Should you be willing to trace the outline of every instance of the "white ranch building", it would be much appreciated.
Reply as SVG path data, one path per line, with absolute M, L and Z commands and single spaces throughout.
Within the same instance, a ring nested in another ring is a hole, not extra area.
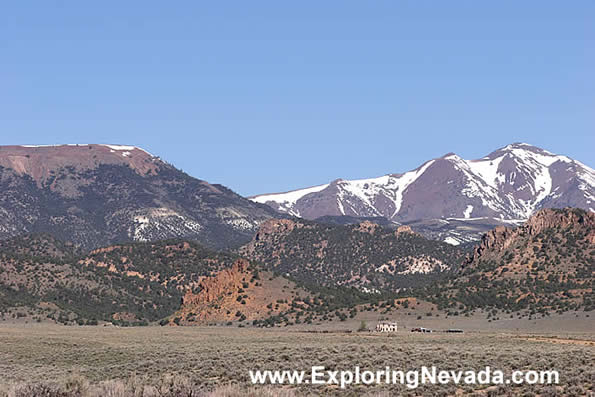
M 397 322 L 382 321 L 376 324 L 376 331 L 379 332 L 397 332 Z

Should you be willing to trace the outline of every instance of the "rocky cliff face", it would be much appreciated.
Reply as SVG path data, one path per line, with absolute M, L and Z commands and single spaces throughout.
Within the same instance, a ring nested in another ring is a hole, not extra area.
M 543 209 L 527 220 L 527 222 L 521 226 L 514 228 L 500 226 L 485 234 L 479 244 L 474 248 L 473 253 L 468 259 L 468 263 L 473 263 L 491 254 L 493 255 L 502 252 L 517 243 L 522 239 L 531 239 L 535 237 L 546 230 L 555 230 L 578 229 L 587 231 L 586 241 L 592 242 L 595 236 L 595 213 L 572 209 Z
M 184 306 L 206 304 L 214 302 L 229 293 L 231 298 L 235 299 L 239 296 L 238 291 L 242 289 L 242 285 L 246 280 L 247 276 L 253 277 L 249 272 L 249 262 L 243 259 L 238 259 L 231 268 L 222 270 L 215 276 L 203 278 L 198 286 L 199 293 L 195 293 L 189 290 L 185 295 L 182 302 Z
M 304 224 L 288 219 L 271 219 L 262 223 L 254 237 L 253 240 L 258 241 L 264 241 L 268 240 L 272 237 L 286 235 L 292 232 L 296 227 L 300 228 L 305 226 Z
M 307 297 L 308 293 L 298 288 L 291 282 L 281 277 L 275 277 L 267 272 L 261 273 L 245 259 L 238 259 L 231 268 L 222 270 L 212 277 L 203 277 L 197 287 L 187 291 L 183 299 L 182 307 L 170 319 L 170 325 L 189 325 L 222 324 L 230 322 L 250 322 L 267 318 L 287 310 L 292 302 L 299 300 L 298 296 Z
M 212 247 L 221 248 L 240 245 L 248 241 L 261 223 L 276 213 L 272 209 L 245 199 L 224 187 L 193 178 L 146 151 L 132 146 L 90 144 L 86 145 L 32 146 L 0 146 L 0 240 L 28 233 L 48 232 L 65 241 L 71 241 L 86 249 L 124 241 L 151 241 L 172 238 L 194 239 Z

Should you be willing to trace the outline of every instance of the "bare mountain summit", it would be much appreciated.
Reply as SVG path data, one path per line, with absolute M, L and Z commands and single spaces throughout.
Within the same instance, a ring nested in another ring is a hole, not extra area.
M 455 244 L 480 238 L 481 234 L 499 224 L 519 223 L 525 220 L 536 211 L 543 208 L 577 207 L 595 212 L 595 173 L 593 169 L 578 161 L 523 143 L 516 143 L 497 150 L 481 159 L 466 160 L 452 153 L 426 162 L 416 169 L 402 174 L 390 174 L 376 178 L 357 180 L 337 180 L 327 184 L 284 193 L 260 195 L 250 198 L 256 202 L 266 204 L 280 212 L 308 219 L 314 219 L 325 216 L 373 217 L 383 217 L 395 223 L 410 224 L 413 228 L 432 238 L 439 238 Z

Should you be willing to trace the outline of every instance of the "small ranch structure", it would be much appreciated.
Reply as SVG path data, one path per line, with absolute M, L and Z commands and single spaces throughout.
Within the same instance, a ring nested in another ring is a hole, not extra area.
M 377 323 L 376 327 L 376 331 L 379 332 L 397 332 L 397 323 L 395 322 L 382 321 L 382 322 Z

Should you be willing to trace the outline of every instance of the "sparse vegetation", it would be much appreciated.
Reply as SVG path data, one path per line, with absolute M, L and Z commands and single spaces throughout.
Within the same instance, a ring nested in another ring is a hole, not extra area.
M 430 240 L 411 232 L 398 232 L 383 228 L 375 224 L 342 226 L 338 225 L 320 224 L 304 220 L 294 221 L 283 220 L 279 221 L 272 220 L 267 223 L 272 230 L 260 233 L 253 241 L 240 250 L 241 254 L 262 264 L 269 269 L 290 277 L 300 283 L 327 287 L 348 286 L 370 291 L 394 291 L 401 288 L 409 288 L 422 285 L 445 276 L 449 271 L 457 268 L 464 258 L 465 251 L 446 243 Z M 425 271 L 421 272 L 412 272 L 410 268 L 414 264 Z M 289 227 L 275 226 L 275 222 L 293 225 Z
M 556 387 L 541 385 L 525 385 L 502 389 L 500 393 L 518 395 L 588 395 L 593 392 L 593 371 L 594 346 L 580 341 L 590 336 L 574 335 L 578 343 L 572 344 L 573 339 L 564 339 L 562 343 L 556 343 L 558 336 L 536 338 L 517 334 L 415 334 L 408 332 L 388 336 L 371 333 L 302 333 L 243 328 L 149 327 L 125 329 L 96 327 L 79 328 L 56 326 L 27 327 L 0 327 L 0 383 L 4 392 L 17 389 L 29 392 L 28 397 L 36 396 L 30 391 L 55 390 L 70 390 L 68 394 L 37 394 L 45 396 L 98 397 L 97 390 L 103 390 L 103 396 L 132 396 L 131 390 L 148 390 L 146 396 L 153 396 L 149 391 L 159 388 L 165 392 L 160 396 L 201 396 L 212 391 L 211 396 L 263 396 L 323 394 L 328 395 L 421 395 L 430 396 L 453 395 L 458 391 L 466 395 L 485 386 L 423 386 L 415 391 L 402 386 L 354 386 L 343 392 L 334 388 L 303 386 L 289 389 L 249 385 L 248 370 L 253 369 L 303 369 L 308 371 L 312 365 L 323 365 L 330 369 L 350 369 L 356 365 L 374 369 L 383 368 L 412 369 L 431 364 L 446 369 L 494 367 L 507 371 L 515 369 L 558 369 L 561 373 L 561 384 Z M 187 394 L 170 394 L 179 389 Z M 32 381 L 39 386 L 22 385 Z M 20 397 L 26 394 L 11 394 Z
M 0 268 L 5 277 L 0 285 L 0 313 L 19 308 L 26 308 L 35 316 L 64 324 L 97 324 L 98 320 L 111 322 L 123 326 L 136 326 L 159 320 L 172 314 L 178 309 L 186 286 L 202 276 L 210 275 L 230 266 L 237 257 L 235 255 L 211 251 L 194 242 L 171 240 L 152 243 L 128 243 L 97 250 L 83 255 L 73 248 L 47 235 L 22 237 L 0 242 Z

